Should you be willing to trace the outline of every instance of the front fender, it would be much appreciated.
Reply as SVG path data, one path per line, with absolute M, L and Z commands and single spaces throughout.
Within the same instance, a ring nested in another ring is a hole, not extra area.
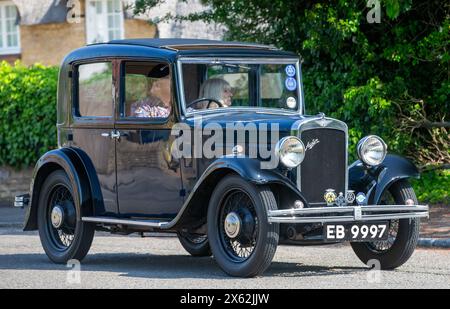
M 295 192 L 299 195 L 302 196 L 301 192 L 297 188 L 295 184 L 278 169 L 262 169 L 260 160 L 242 156 L 237 156 L 225 156 L 216 160 L 211 164 L 208 167 L 203 174 L 199 182 L 201 182 L 216 170 L 223 169 L 229 169 L 240 175 L 244 179 L 257 185 L 272 184 L 280 184 L 285 185 Z
M 349 169 L 349 188 L 358 192 L 364 192 L 368 195 L 368 204 L 377 204 L 379 203 L 384 192 L 395 182 L 401 179 L 405 179 L 413 177 L 418 178 L 420 174 L 416 166 L 410 161 L 400 156 L 396 155 L 388 154 L 383 162 L 380 166 L 372 168 L 368 168 L 359 160 L 352 164 Z
M 30 198 L 29 207 L 25 216 L 24 225 L 24 231 L 36 230 L 38 228 L 37 223 L 37 213 L 40 191 L 42 185 L 49 174 L 58 169 L 64 170 L 68 177 L 73 189 L 74 194 L 74 198 L 80 206 L 84 216 L 93 214 L 91 188 L 89 178 L 84 164 L 80 156 L 75 149 L 67 148 L 62 148 L 60 149 L 52 150 L 44 154 L 37 162 L 34 170 L 30 187 Z
M 237 174 L 244 179 L 257 185 L 278 185 L 286 187 L 299 199 L 301 199 L 307 206 L 307 202 L 296 186 L 289 178 L 285 176 L 277 169 L 261 169 L 261 161 L 243 156 L 230 155 L 219 158 L 209 164 L 196 183 L 182 207 L 178 215 L 171 223 L 168 228 L 178 227 L 188 223 L 190 218 L 195 217 L 199 218 L 205 215 L 208 204 L 209 197 L 217 182 L 229 173 L 233 173 Z

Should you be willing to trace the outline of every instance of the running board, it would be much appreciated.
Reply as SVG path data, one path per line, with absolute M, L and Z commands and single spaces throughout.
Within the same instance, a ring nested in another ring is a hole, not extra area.
M 112 224 L 116 225 L 118 224 L 123 225 L 138 226 L 142 227 L 159 228 L 164 229 L 162 228 L 167 228 L 170 222 L 153 220 L 131 220 L 121 219 L 106 217 L 82 217 L 82 221 L 85 222 L 101 223 L 108 224 Z

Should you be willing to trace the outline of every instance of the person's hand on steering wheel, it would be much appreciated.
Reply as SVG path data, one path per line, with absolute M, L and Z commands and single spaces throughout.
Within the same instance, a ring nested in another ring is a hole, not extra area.
M 208 101 L 208 103 L 206 107 L 206 109 L 210 108 L 211 103 L 215 103 L 219 105 L 219 107 L 227 107 L 225 104 L 216 99 L 212 98 L 200 98 L 193 101 L 186 105 L 186 108 L 188 108 L 200 102 L 204 101 Z

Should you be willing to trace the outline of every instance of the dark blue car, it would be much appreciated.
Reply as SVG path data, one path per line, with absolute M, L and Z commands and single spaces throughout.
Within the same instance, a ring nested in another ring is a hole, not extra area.
M 15 207 L 28 206 L 24 230 L 38 230 L 45 252 L 53 262 L 64 263 L 72 259 L 82 260 L 88 252 L 96 230 L 121 234 L 157 232 L 176 233 L 183 247 L 194 256 L 213 256 L 223 270 L 233 276 L 251 277 L 263 273 L 270 264 L 279 244 L 302 245 L 335 243 L 349 241 L 360 261 L 378 260 L 382 269 L 393 269 L 406 262 L 413 252 L 417 243 L 420 217 L 428 217 L 428 207 L 419 205 L 407 178 L 419 176 L 416 167 L 406 159 L 387 153 L 387 146 L 381 138 L 373 135 L 365 137 L 358 144 L 358 161 L 348 165 L 348 129 L 345 123 L 323 115 L 306 115 L 299 56 L 269 46 L 232 42 L 174 39 L 135 39 L 91 45 L 74 51 L 65 58 L 60 69 L 57 111 L 58 148 L 43 155 L 36 164 L 30 193 L 16 197 Z

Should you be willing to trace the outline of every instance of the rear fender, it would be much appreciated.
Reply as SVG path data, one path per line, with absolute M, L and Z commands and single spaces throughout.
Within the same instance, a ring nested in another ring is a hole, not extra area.
M 82 215 L 91 215 L 102 210 L 103 201 L 100 190 L 100 197 L 94 188 L 91 193 L 92 184 L 96 182 L 92 174 L 96 172 L 94 168 L 88 174 L 81 150 L 69 148 L 63 148 L 52 150 L 44 154 L 38 161 L 34 170 L 30 187 L 30 198 L 29 207 L 26 214 L 24 224 L 24 231 L 36 230 L 38 228 L 37 221 L 37 212 L 41 187 L 49 174 L 56 170 L 61 169 L 65 171 L 73 188 L 74 198 L 81 207 Z

